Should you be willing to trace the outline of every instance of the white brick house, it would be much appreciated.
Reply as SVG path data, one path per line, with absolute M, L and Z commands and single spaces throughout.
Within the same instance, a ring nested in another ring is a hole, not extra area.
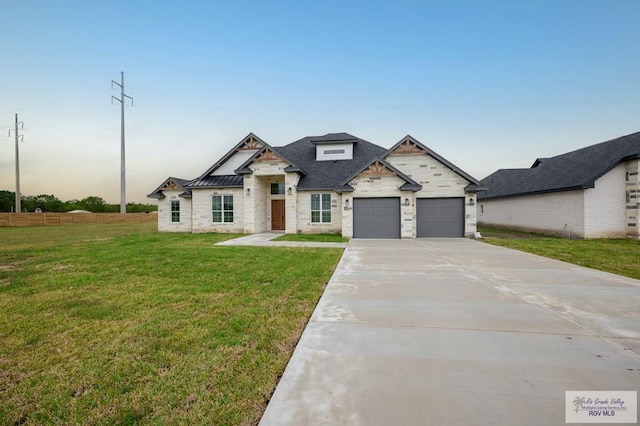
M 582 238 L 602 238 L 623 237 L 640 238 L 640 228 L 638 222 L 638 214 L 640 206 L 640 132 L 587 147 L 551 158 L 537 159 L 530 169 L 505 169 L 499 170 L 480 181 L 488 190 L 478 195 L 479 211 L 478 222 L 482 224 Z
M 371 238 L 461 237 L 476 232 L 476 193 L 480 188 L 478 181 L 410 136 L 404 138 L 389 150 L 345 133 L 335 133 L 317 137 L 306 137 L 282 147 L 272 147 L 254 134 L 247 135 L 223 157 L 196 179 L 188 180 L 170 177 L 148 196 L 158 199 L 158 229 L 164 232 L 224 232 L 257 233 L 269 231 L 280 231 L 288 233 L 341 233 L 344 237 Z

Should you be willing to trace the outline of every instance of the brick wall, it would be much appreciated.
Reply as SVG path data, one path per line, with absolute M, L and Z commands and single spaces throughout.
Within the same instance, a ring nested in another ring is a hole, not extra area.
M 595 182 L 595 187 L 590 189 L 585 189 L 585 238 L 608 238 L 625 237 L 627 232 L 626 225 L 625 175 L 626 169 L 625 164 L 621 164 L 604 175 Z
M 594 188 L 489 200 L 479 201 L 478 220 L 482 225 L 496 225 L 509 228 L 579 238 L 608 238 L 623 237 L 632 233 L 629 229 L 629 215 L 633 216 L 633 209 L 626 208 L 630 203 L 626 201 L 627 190 L 635 184 L 628 185 L 628 163 L 619 165 L 597 180 Z

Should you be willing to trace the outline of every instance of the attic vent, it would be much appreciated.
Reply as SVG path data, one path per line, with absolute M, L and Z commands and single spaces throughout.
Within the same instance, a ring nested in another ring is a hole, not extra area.
M 341 154 L 345 154 L 345 149 L 325 149 L 323 152 L 324 155 L 332 155 Z

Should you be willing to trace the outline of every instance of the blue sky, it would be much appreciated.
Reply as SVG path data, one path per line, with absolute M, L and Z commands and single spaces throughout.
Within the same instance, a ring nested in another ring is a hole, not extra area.
M 20 144 L 22 194 L 53 193 L 63 200 L 98 195 L 113 203 L 119 203 L 120 150 L 119 105 L 111 105 L 111 97 L 120 93 L 109 84 L 124 71 L 127 94 L 134 98 L 134 107 L 127 108 L 127 196 L 129 202 L 147 202 L 146 196 L 168 176 L 192 178 L 200 174 L 250 131 L 276 147 L 309 135 L 344 131 L 388 148 L 408 133 L 480 180 L 499 168 L 529 167 L 537 157 L 551 156 L 640 130 L 640 1 L 575 1 L 260 1 L 60 1 L 4 0 L 0 3 L 2 51 L 0 58 L 0 189 L 14 190 L 14 142 L 7 134 L 17 112 L 24 123 L 24 142 Z

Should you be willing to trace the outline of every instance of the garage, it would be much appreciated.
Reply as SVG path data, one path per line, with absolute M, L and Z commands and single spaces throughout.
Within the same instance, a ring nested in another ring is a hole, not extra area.
M 396 239 L 400 238 L 400 198 L 353 198 L 353 234 L 354 238 L 373 238 Z
M 464 209 L 464 198 L 434 198 L 432 199 L 417 199 L 417 237 L 464 237 L 465 216 Z

